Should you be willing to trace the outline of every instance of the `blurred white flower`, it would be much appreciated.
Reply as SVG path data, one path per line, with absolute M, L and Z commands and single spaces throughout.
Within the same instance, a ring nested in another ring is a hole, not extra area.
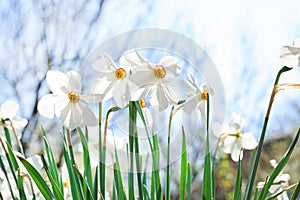
M 199 109 L 203 118 L 205 115 L 205 102 L 207 99 L 207 94 L 213 95 L 214 93 L 212 88 L 206 83 L 202 84 L 200 87 L 197 85 L 195 80 L 192 74 L 190 74 L 189 77 L 189 82 L 191 85 L 193 89 L 193 93 L 187 98 L 185 103 L 183 107 L 183 111 L 187 113 L 187 114 L 191 114 L 195 109 Z
M 74 71 L 70 71 L 66 74 L 58 71 L 48 70 L 46 80 L 53 94 L 47 94 L 43 96 L 40 100 L 38 104 L 38 110 L 40 114 L 44 116 L 49 118 L 60 117 L 63 121 L 65 127 L 71 129 L 78 127 L 82 121 L 89 126 L 94 126 L 97 124 L 97 120 L 94 114 L 90 108 L 84 103 L 80 100 L 83 100 L 89 103 L 94 103 L 102 101 L 102 95 L 80 95 L 82 87 L 81 78 L 80 74 Z
M 292 45 L 290 47 L 289 45 L 285 46 L 282 47 L 280 53 L 280 57 L 284 66 L 291 67 L 295 67 L 300 66 L 300 38 L 296 38 L 298 39 L 294 40 Z
M 269 192 L 272 194 L 283 192 L 281 194 L 277 196 L 277 199 L 280 200 L 289 200 L 289 198 L 286 191 L 284 191 L 288 186 L 289 185 L 288 181 L 291 179 L 290 175 L 281 171 L 274 180 L 273 183 L 269 189 Z M 276 168 L 277 164 L 276 160 L 274 159 L 273 159 L 269 161 L 271 162 L 270 163 L 273 168 Z M 260 182 L 257 184 L 257 188 L 262 189 L 265 184 L 265 182 Z
M 139 67 L 134 70 L 132 75 L 128 78 L 140 89 L 139 92 L 134 94 L 134 100 L 144 99 L 149 93 L 150 102 L 153 107 L 161 111 L 166 109 L 170 105 L 175 105 L 181 100 L 182 94 L 174 83 L 173 79 L 179 76 L 181 69 L 178 64 L 177 58 L 170 56 L 163 57 L 158 64 L 153 64 L 141 56 L 136 52 L 136 54 L 133 58 L 129 55 L 126 57 L 127 61 L 133 65 L 137 65 Z M 140 93 L 141 89 L 144 91 Z M 137 56 L 140 59 L 136 59 Z
M 10 119 L 10 120 L 12 124 L 15 129 L 20 129 L 24 128 L 27 124 L 28 122 L 26 119 L 16 116 L 16 114 L 19 108 L 19 106 L 17 103 L 10 101 L 5 101 L 0 107 L 0 115 L 1 121 L 2 121 L 6 119 Z M 9 122 L 5 122 L 6 125 Z M 10 128 L 10 126 L 7 127 Z
M 244 118 L 240 115 L 236 113 L 232 113 L 232 119 L 229 126 L 224 126 L 221 136 L 225 138 L 223 144 L 224 148 L 224 152 L 228 154 L 231 154 L 231 159 L 236 162 L 243 158 L 243 151 L 240 150 L 243 149 L 251 150 L 256 148 L 258 144 L 251 132 L 242 133 L 242 130 L 246 124 Z
M 128 63 L 125 57 L 129 57 L 133 60 L 137 58 L 134 52 L 128 52 L 123 55 L 119 60 L 120 67 L 117 67 L 112 59 L 105 53 L 101 54 L 99 59 L 92 65 L 93 70 L 95 71 L 98 77 L 93 83 L 91 88 L 91 92 L 95 94 L 105 94 L 105 99 L 113 98 L 117 106 L 122 108 L 126 106 L 131 99 L 131 92 L 135 86 L 129 81 L 128 82 L 128 77 L 133 69 L 139 66 L 135 65 L 131 64 L 133 63 Z

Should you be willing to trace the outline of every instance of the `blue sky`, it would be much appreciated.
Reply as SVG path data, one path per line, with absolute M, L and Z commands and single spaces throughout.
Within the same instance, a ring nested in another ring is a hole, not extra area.
M 104 1 L 101 11 L 99 13 L 98 1 L 92 0 L 87 3 L 83 0 L 73 1 L 68 0 L 64 1 L 54 0 L 56 1 L 28 1 L 24 2 L 14 1 L 5 1 L 0 3 L 0 26 L 2 34 L 0 36 L 0 64 L 1 70 L 6 72 L 6 77 L 0 76 L 3 85 L 6 89 L 1 96 L 1 103 L 6 99 L 19 100 L 23 108 L 21 115 L 30 116 L 32 103 L 35 97 L 31 92 L 36 86 L 27 79 L 31 77 L 25 73 L 29 67 L 34 73 L 34 77 L 40 80 L 47 69 L 47 55 L 51 55 L 53 68 L 72 69 L 78 69 L 81 61 L 96 47 L 113 36 L 123 32 L 141 28 L 159 28 L 168 29 L 185 35 L 199 44 L 207 53 L 215 64 L 222 79 L 225 90 L 226 100 L 226 116 L 228 120 L 232 112 L 236 111 L 244 115 L 248 123 L 246 129 L 258 136 L 269 99 L 273 82 L 277 72 L 281 66 L 279 55 L 281 46 L 291 43 L 295 38 L 300 37 L 300 2 L 296 0 L 279 1 L 273 0 L 260 1 L 256 0 L 236 1 L 230 0 L 226 1 L 178 0 L 143 1 L 133 0 L 126 1 L 116 0 Z M 287 129 L 299 126 L 299 103 L 297 103 L 300 93 L 296 91 L 285 91 L 278 95 L 272 112 L 270 133 L 276 132 L 280 134 L 289 125 Z M 282 78 L 284 82 L 299 82 L 299 70 L 294 70 Z M 7 77 L 12 79 L 19 73 L 17 85 L 6 82 Z M 42 85 L 42 92 L 47 92 L 46 86 Z M 20 96 L 16 97 L 14 91 L 18 91 Z

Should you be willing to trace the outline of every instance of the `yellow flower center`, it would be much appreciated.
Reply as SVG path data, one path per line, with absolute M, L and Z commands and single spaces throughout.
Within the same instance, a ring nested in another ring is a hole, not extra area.
M 241 132 L 237 131 L 236 132 L 236 137 L 237 139 L 242 138 L 242 136 Z
M 208 92 L 204 90 L 205 91 L 201 92 L 201 95 L 200 93 L 201 96 L 202 101 L 203 100 L 207 100 L 208 96 Z
M 166 74 L 166 71 L 164 67 L 160 65 L 158 65 L 154 68 L 153 73 L 156 78 L 164 78 Z
M 67 181 L 66 180 L 63 184 L 64 187 L 67 188 L 69 187 L 69 182 Z
M 146 101 L 144 99 L 140 99 L 142 100 L 139 100 L 140 106 L 143 108 L 147 107 L 146 106 Z
M 126 71 L 122 68 L 118 68 L 115 72 L 115 75 L 117 79 L 123 79 L 126 75 Z
M 80 96 L 77 92 L 71 91 L 73 92 L 69 92 L 68 95 L 69 101 L 72 103 L 76 103 L 80 100 Z

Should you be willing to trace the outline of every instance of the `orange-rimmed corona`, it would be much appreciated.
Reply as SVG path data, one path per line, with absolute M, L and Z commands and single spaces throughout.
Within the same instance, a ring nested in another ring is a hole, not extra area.
M 139 100 L 140 106 L 143 108 L 147 107 L 146 106 L 146 101 L 144 99 L 140 99 L 142 100 Z
M 154 68 L 153 73 L 156 78 L 164 78 L 166 75 L 166 71 L 164 67 L 160 65 L 158 65 Z
M 202 91 L 204 92 L 201 92 L 200 96 L 201 94 L 201 100 L 207 100 L 208 98 L 208 92 L 206 91 Z
M 115 75 L 117 79 L 123 79 L 126 75 L 126 71 L 122 68 L 118 68 L 115 72 Z
M 73 92 L 69 92 L 68 95 L 69 100 L 71 103 L 75 103 L 79 102 L 80 98 L 80 97 L 79 93 L 72 91 Z

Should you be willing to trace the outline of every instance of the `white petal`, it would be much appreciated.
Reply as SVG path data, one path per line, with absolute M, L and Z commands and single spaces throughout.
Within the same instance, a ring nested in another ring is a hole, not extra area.
M 69 79 L 69 85 L 70 83 L 69 90 L 70 91 L 74 91 L 79 93 L 80 95 L 82 87 L 81 78 L 80 74 L 74 71 L 69 71 L 67 75 L 68 75 Z
M 110 98 L 112 97 L 112 93 L 111 93 L 113 88 L 116 83 L 117 82 L 113 81 L 115 82 L 109 81 L 108 82 L 106 77 L 102 78 L 99 78 L 94 81 L 91 86 L 91 93 L 93 94 L 97 94 L 104 95 L 104 97 L 103 101 L 105 101 Z
M 59 71 L 48 70 L 46 78 L 47 83 L 50 88 L 51 91 L 55 94 L 67 94 L 69 91 L 69 79 L 67 75 Z
M 239 160 L 239 156 L 241 160 L 243 157 L 243 152 L 241 152 L 242 147 L 242 140 L 240 139 L 235 139 L 233 143 L 231 143 L 231 148 L 230 146 L 231 150 L 230 149 L 231 153 L 231 157 L 233 161 L 238 162 Z M 229 137 L 225 138 L 224 145 L 225 147 L 226 140 L 227 138 L 232 137 L 234 138 L 236 136 L 227 136 Z M 240 154 L 241 153 L 241 156 Z
M 160 60 L 160 64 L 164 66 L 165 67 L 173 67 L 178 65 L 178 59 L 176 57 L 170 56 L 166 56 L 164 57 Z
M 94 114 L 93 112 L 88 106 L 81 102 L 78 103 L 78 104 L 80 107 L 82 111 L 82 117 L 84 124 L 86 124 L 88 126 L 93 126 L 97 125 L 97 119 Z
M 150 64 L 148 60 L 143 57 L 136 51 L 127 51 L 129 52 L 125 52 L 121 57 L 119 61 L 120 63 L 120 67 L 124 68 L 126 71 L 129 70 L 136 70 L 134 69 L 139 68 L 145 65 L 149 65 Z
M 232 151 L 231 154 L 231 159 L 236 162 L 238 162 L 238 161 L 243 159 L 243 151 L 240 150 L 242 149 L 236 149 Z
M 235 130 L 240 131 L 246 126 L 246 123 L 244 118 L 239 114 L 234 112 L 233 114 L 232 112 L 232 116 L 231 123 L 230 121 L 231 126 L 235 128 Z
M 252 134 L 253 133 L 248 132 L 246 133 L 244 133 L 242 137 L 242 146 L 244 149 L 251 150 L 256 148 L 258 144 L 258 143 Z
M 180 65 L 179 67 L 177 58 L 170 56 L 165 56 L 167 57 L 163 57 L 160 61 L 160 64 L 165 68 L 166 72 L 166 77 L 164 78 L 173 78 L 179 75 L 181 71 Z
M 114 72 L 117 68 L 114 63 L 110 56 L 104 53 L 102 53 L 101 55 L 100 53 L 99 59 L 94 63 L 92 65 L 93 70 L 95 71 L 100 78 L 104 76 L 102 75 L 105 73 L 111 72 Z
M 10 119 L 16 115 L 18 108 L 19 110 L 19 105 L 16 103 L 11 101 L 7 101 L 3 103 L 0 107 L 0 117 L 4 119 L 8 118 Z
M 164 93 L 163 86 L 159 85 L 157 85 L 151 89 L 154 89 L 151 91 L 150 98 L 150 102 L 152 106 L 156 109 L 160 111 L 164 110 L 168 107 L 169 103 L 167 98 L 165 94 Z
M 45 117 L 50 118 L 54 118 L 55 114 L 58 118 L 60 115 L 61 110 L 65 108 L 68 103 L 68 99 L 67 99 L 66 95 L 62 95 L 46 94 L 39 100 L 37 109 L 39 113 Z
M 153 71 L 148 68 L 142 68 L 145 70 L 140 70 L 133 72 L 133 74 L 129 76 L 129 80 L 139 87 L 141 88 L 145 88 L 149 86 L 150 84 L 151 86 L 157 81 L 154 78 Z
M 83 100 L 88 103 L 92 104 L 100 102 L 103 100 L 104 95 L 97 94 L 93 94 L 91 95 L 82 95 L 80 96 L 81 100 Z
M 207 91 L 210 95 L 214 95 L 214 91 L 211 86 L 207 83 L 202 84 L 200 87 L 202 93 L 204 90 Z
M 131 94 L 128 82 L 125 80 L 119 80 L 113 90 L 112 93 L 113 98 L 115 102 L 118 107 L 123 108 L 128 104 L 131 98 Z
M 18 130 L 24 128 L 27 124 L 28 123 L 27 119 L 16 116 L 11 119 L 11 120 L 14 127 L 15 128 Z
M 173 105 L 177 104 L 180 101 L 178 100 L 183 100 L 185 98 L 183 94 L 179 91 L 178 87 L 172 82 L 167 80 L 163 80 L 162 87 L 166 96 L 167 96 L 169 103 Z
M 198 102 L 199 104 L 199 100 L 200 100 L 198 95 L 197 94 L 187 99 L 182 109 L 184 109 L 182 110 L 188 114 L 191 114 L 193 110 L 194 111 L 197 107 Z
M 227 136 L 224 140 L 224 152 L 228 154 L 231 153 L 233 144 L 236 142 L 236 137 L 234 136 Z
M 65 127 L 71 129 L 71 130 L 76 128 L 80 125 L 82 117 L 81 109 L 79 107 L 77 103 L 69 103 L 65 109 L 61 111 L 61 117 L 63 121 Z

